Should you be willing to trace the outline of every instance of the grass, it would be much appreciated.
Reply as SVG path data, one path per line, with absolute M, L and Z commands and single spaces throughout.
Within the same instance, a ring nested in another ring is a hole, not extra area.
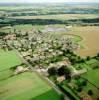
M 86 79 L 88 79 L 88 81 L 95 85 L 95 86 L 99 88 L 99 68 L 92 70 L 89 71 L 85 74 L 82 76 Z
M 0 72 L 0 81 L 5 80 L 9 78 L 13 75 L 13 71 L 9 69 L 5 70 Z
M 76 86 L 78 87 L 82 87 L 82 91 L 81 92 L 77 91 L 77 89 L 74 90 L 78 93 L 78 95 L 82 97 L 82 94 L 85 94 L 86 97 L 88 95 L 88 91 L 91 90 L 92 90 L 93 94 L 93 95 L 90 96 L 89 94 L 90 99 L 87 100 L 97 100 L 98 96 L 99 97 L 98 93 L 99 95 L 99 89 L 97 89 L 94 85 L 87 81 L 87 84 L 85 85 L 81 85 L 82 81 L 84 80 L 86 80 L 81 77 L 80 79 L 76 79 L 75 81 L 75 79 L 71 81 L 73 86 L 74 86 L 78 85 Z M 85 77 L 86 79 L 86 74 Z M 77 83 L 78 83 L 79 84 L 77 84 Z M 79 85 L 80 85 L 81 86 L 79 86 Z
M 34 73 L 27 72 L 17 75 L 13 76 L 13 71 L 8 68 L 10 68 L 17 65 L 21 64 L 21 62 L 19 58 L 14 51 L 6 51 L 0 50 L 0 99 L 3 100 L 31 100 L 29 99 L 34 100 L 60 100 L 60 96 L 45 82 L 41 79 Z
M 84 91 L 87 95 L 88 93 L 89 92 L 87 91 L 92 90 L 93 94 L 92 97 L 91 95 L 92 100 L 97 100 L 98 96 L 99 97 L 98 93 L 99 95 L 99 90 L 92 85 L 93 84 L 87 83 L 87 86 L 83 87 L 83 93 Z
M 79 64 L 75 64 L 74 67 L 78 70 L 85 68 L 88 70 L 89 70 L 93 69 L 88 65 L 85 63 L 77 63 Z
M 86 64 L 91 65 L 97 62 L 97 60 L 96 59 L 92 59 L 88 61 L 87 60 Z
M 63 88 L 69 93 L 77 100 L 80 100 L 80 98 L 76 95 L 75 94 L 70 88 L 65 85 L 62 85 Z
M 10 28 L 6 27 L 0 29 L 0 32 L 13 33 L 15 28 L 17 32 L 19 31 L 24 32 L 28 32 L 33 33 L 33 31 L 38 30 L 40 30 L 44 28 L 44 26 L 42 25 L 33 25 L 33 26 L 30 24 L 26 25 L 28 24 L 23 24 L 25 25 L 14 25 L 14 26 Z
M 14 51 L 2 51 L 0 50 L 1 51 L 0 54 L 0 71 L 2 71 L 10 68 L 17 65 L 21 64 L 21 61 Z
M 20 74 L 16 76 L 10 78 L 6 80 L 1 81 L 0 84 L 0 98 L 3 100 L 31 100 L 29 99 L 34 100 L 60 100 L 60 98 L 58 94 L 48 85 L 43 81 L 34 73 L 26 72 L 27 73 Z

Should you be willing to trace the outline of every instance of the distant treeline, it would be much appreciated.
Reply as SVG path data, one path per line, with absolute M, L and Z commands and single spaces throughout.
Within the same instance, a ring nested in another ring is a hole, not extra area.
M 45 15 L 60 14 L 99 14 L 99 8 L 95 7 L 97 8 L 89 8 L 91 9 L 87 8 L 77 8 L 73 7 L 75 8 L 69 8 L 71 7 L 66 8 L 65 6 L 57 6 L 59 7 L 55 6 L 53 7 L 43 7 L 39 8 L 41 7 L 31 8 L 29 8 L 25 9 L 27 8 L 21 9 L 23 8 L 19 9 L 13 9 L 15 10 L 6 9 L 2 9 L 1 7 L 0 11 L 4 11 L 7 15 L 12 16 L 28 16 L 41 15 Z
M 59 24 L 74 25 L 85 25 L 85 26 L 89 25 L 93 25 L 98 26 L 99 24 L 99 18 L 89 19 L 78 19 L 64 20 L 50 19 L 12 19 L 8 18 L 10 19 L 1 19 L 0 22 L 0 27 L 8 25 L 14 26 L 13 25 L 25 24 L 40 25 L 44 25 L 55 24 Z

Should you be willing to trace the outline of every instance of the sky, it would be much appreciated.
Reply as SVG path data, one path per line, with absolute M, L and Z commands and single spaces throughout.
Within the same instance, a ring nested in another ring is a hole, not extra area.
M 56 2 L 99 2 L 99 0 L 0 0 L 0 3 L 10 2 L 8 3 L 12 2 L 16 2 L 21 3 L 21 2 L 28 3 L 26 2 L 31 3 L 36 3 L 41 2 L 39 3 L 48 2 L 53 2 L 51 3 Z

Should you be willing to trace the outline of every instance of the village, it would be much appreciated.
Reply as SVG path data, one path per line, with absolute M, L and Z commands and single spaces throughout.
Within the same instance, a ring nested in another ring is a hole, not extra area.
M 0 37 L 1 45 L 0 43 L 0 48 L 4 49 L 5 51 L 8 50 L 8 51 L 13 49 L 17 51 L 15 52 L 18 52 L 20 57 L 25 60 L 23 65 L 16 66 L 14 73 L 14 75 L 22 73 L 28 71 L 34 70 L 38 73 L 40 73 L 45 77 L 46 77 L 55 84 L 63 91 L 64 91 L 63 88 L 64 84 L 68 84 L 67 89 L 68 87 L 67 91 L 70 88 L 70 91 L 74 88 L 78 89 L 76 90 L 78 91 L 82 91 L 82 90 L 81 86 L 73 85 L 75 84 L 74 82 L 75 78 L 78 78 L 78 80 L 80 76 L 88 71 L 88 69 L 84 67 L 80 66 L 77 68 L 73 66 L 77 64 L 78 63 L 85 63 L 86 60 L 75 54 L 74 51 L 80 48 L 80 44 L 74 41 L 72 36 L 63 36 L 50 34 L 50 32 L 47 32 L 43 30 L 41 31 L 37 31 L 37 30 L 30 33 L 29 32 L 23 33 L 19 30 L 14 29 L 13 32 L 15 33 L 11 33 L 7 35 L 5 35 Z M 75 98 L 77 99 L 82 97 L 80 96 L 73 90 L 71 98 Z M 86 85 L 87 83 L 87 81 L 83 79 L 80 79 L 82 84 Z M 84 94 L 83 93 L 82 98 L 90 98 L 88 95 Z M 87 60 L 90 60 L 90 57 L 87 57 Z M 52 31 L 52 30 L 50 27 L 49 29 Z M 58 31 L 57 29 L 54 30 Z M 30 65 L 31 67 L 28 66 Z M 65 92 L 67 93 L 69 92 Z M 77 95 L 79 96 L 76 96 Z

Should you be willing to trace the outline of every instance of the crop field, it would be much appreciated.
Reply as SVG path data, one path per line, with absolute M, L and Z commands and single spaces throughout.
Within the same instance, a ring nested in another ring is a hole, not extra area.
M 14 72 L 9 68 L 16 66 L 16 65 L 20 65 L 22 63 L 21 61 L 14 51 L 6 51 L 0 50 L 0 99 L 3 100 L 31 100 L 29 99 L 34 100 L 60 100 L 60 96 L 45 82 L 41 79 L 34 73 L 30 72 L 26 72 L 18 75 L 13 76 Z
M 0 54 L 0 71 L 2 71 L 8 69 L 17 65 L 20 65 L 21 63 L 21 61 L 14 51 L 4 51 L 0 50 L 1 51 Z
M 19 16 L 11 17 L 9 18 L 20 19 L 52 19 L 63 20 L 76 19 L 86 19 L 99 18 L 99 14 L 59 14 L 57 15 L 47 15 L 33 16 Z
M 27 73 L 20 74 L 16 76 L 14 76 L 5 80 L 1 81 L 0 82 L 0 98 L 3 100 L 18 100 L 16 99 L 21 100 L 31 100 L 29 99 L 34 100 L 60 100 L 60 98 L 58 94 L 48 85 L 44 82 L 34 73 L 33 73 L 25 72 Z
M 92 56 L 96 55 L 99 51 L 99 27 L 97 26 L 92 26 L 80 27 L 82 26 L 78 27 L 79 26 L 75 27 L 77 26 L 73 27 L 72 27 L 70 31 L 66 32 L 69 34 L 72 34 L 77 35 L 83 38 L 82 42 L 84 47 L 83 49 L 79 49 L 77 52 L 78 55 L 79 53 L 79 55 L 84 57 L 87 56 Z

